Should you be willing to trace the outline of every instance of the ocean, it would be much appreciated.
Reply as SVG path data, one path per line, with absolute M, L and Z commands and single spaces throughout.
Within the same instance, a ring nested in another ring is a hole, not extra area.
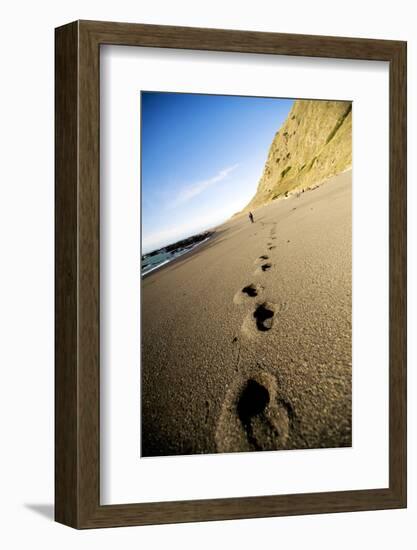
M 185 245 L 183 240 L 176 244 L 179 246 L 171 245 L 167 251 L 165 248 L 143 255 L 141 261 L 141 275 L 142 277 L 147 274 L 158 269 L 164 265 L 189 252 L 208 240 L 212 235 L 211 233 L 196 242 L 195 241 Z

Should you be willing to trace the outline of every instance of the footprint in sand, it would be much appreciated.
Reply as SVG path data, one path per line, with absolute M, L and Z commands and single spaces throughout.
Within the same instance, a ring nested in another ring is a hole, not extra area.
M 254 310 L 250 311 L 244 319 L 241 330 L 244 335 L 250 339 L 254 339 L 267 332 L 273 328 L 275 312 L 277 308 L 276 305 L 269 302 L 265 301 L 263 302 L 258 302 Z
M 250 297 L 254 297 L 257 296 L 258 292 L 258 290 L 254 284 L 250 284 L 250 285 L 243 287 L 241 291 L 244 295 L 245 294 Z
M 252 283 L 245 286 L 235 294 L 233 300 L 235 304 L 239 304 L 246 303 L 259 295 L 264 289 L 263 285 L 257 284 Z
M 269 259 L 269 256 L 264 254 L 257 258 L 254 263 L 257 265 L 262 264 L 264 261 Z
M 273 322 L 274 313 L 274 309 L 272 305 L 266 302 L 259 305 L 256 309 L 253 314 L 253 318 L 254 318 L 256 322 L 256 326 L 259 331 L 264 332 L 268 331 L 272 328 Z
M 278 391 L 278 386 L 276 378 L 266 371 L 261 371 L 258 366 L 256 371 L 240 377 L 229 390 L 222 405 L 221 412 L 217 425 L 215 437 L 218 452 L 254 451 L 273 450 L 285 448 L 291 430 L 294 413 L 291 405 L 281 398 Z
M 269 261 L 258 266 L 255 271 L 255 274 L 261 274 L 270 270 L 271 270 L 272 266 L 272 265 Z
M 268 246 L 268 250 L 272 250 L 276 248 L 276 246 L 274 245 L 270 245 L 272 246 Z

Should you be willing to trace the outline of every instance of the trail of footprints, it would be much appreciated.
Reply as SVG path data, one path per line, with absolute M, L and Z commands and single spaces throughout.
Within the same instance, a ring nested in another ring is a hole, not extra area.
M 290 431 L 292 419 L 294 415 L 291 405 L 283 400 L 279 395 L 276 377 L 257 365 L 237 378 L 236 383 L 228 390 L 216 430 L 216 444 L 219 452 L 227 452 L 257 450 L 272 450 L 285 447 Z M 250 340 L 266 337 L 274 325 L 276 313 L 285 311 L 289 308 L 285 302 L 278 305 L 263 298 L 269 274 L 273 268 L 273 264 L 268 254 L 261 254 L 255 261 L 254 277 L 261 277 L 261 282 L 252 282 L 239 289 L 233 299 L 234 303 L 249 305 L 249 311 L 243 321 L 240 334 Z M 276 240 L 276 224 L 274 223 L 269 236 L 271 240 Z M 241 343 L 236 335 L 232 342 L 238 345 L 238 363 L 239 363 Z M 277 247 L 269 241 L 267 245 L 269 252 Z

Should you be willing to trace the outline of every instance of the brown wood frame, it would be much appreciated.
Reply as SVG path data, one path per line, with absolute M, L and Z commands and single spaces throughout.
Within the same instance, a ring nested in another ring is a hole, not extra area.
M 275 516 L 398 508 L 406 507 L 406 42 L 253 32 L 87 21 L 77 21 L 56 29 L 56 102 L 56 313 L 55 484 L 55 521 L 77 528 L 90 528 Z M 100 45 L 109 44 L 315 57 L 388 61 L 390 74 L 389 263 L 389 488 L 320 493 L 118 505 L 100 505 L 99 494 L 99 231 L 99 59 Z

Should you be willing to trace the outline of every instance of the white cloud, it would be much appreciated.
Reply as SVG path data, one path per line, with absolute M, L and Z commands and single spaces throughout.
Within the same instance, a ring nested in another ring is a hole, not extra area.
M 153 231 L 141 234 L 142 244 L 142 255 L 187 237 L 215 227 L 229 219 L 232 215 L 241 210 L 253 196 L 255 190 L 254 185 L 253 178 L 239 180 L 240 188 L 240 192 L 234 195 L 232 200 L 224 201 L 220 201 L 217 209 L 207 212 L 193 211 L 186 218 L 182 217 L 180 223 L 169 216 L 166 216 L 164 225 L 158 228 L 156 226 Z
M 176 207 L 187 202 L 193 198 L 197 196 L 203 192 L 209 187 L 227 178 L 230 173 L 238 167 L 238 164 L 235 164 L 220 171 L 216 175 L 209 179 L 197 182 L 193 184 L 187 186 L 180 190 L 177 196 L 170 202 L 168 206 L 172 208 Z
M 216 211 L 204 216 L 196 216 L 184 223 L 174 225 L 170 227 L 166 227 L 152 233 L 146 235 L 142 235 L 142 253 L 147 253 L 151 251 L 173 243 L 194 234 L 194 235 L 208 229 L 213 228 L 225 221 L 241 207 L 239 200 L 239 206 L 234 203 L 228 205 Z

